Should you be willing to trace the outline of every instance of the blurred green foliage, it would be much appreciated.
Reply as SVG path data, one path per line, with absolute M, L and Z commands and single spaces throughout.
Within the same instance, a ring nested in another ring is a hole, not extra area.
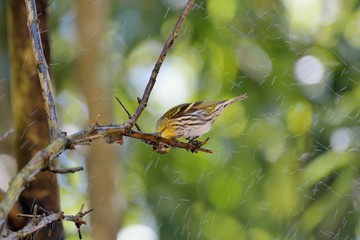
M 276 0 L 264 1 L 209 0 L 197 1 L 165 62 L 147 108 L 138 123 L 146 131 L 153 132 L 157 118 L 172 104 L 210 99 L 219 100 L 246 93 L 250 98 L 229 108 L 216 122 L 206 137 L 211 137 L 206 147 L 214 150 L 214 154 L 190 153 L 176 148 L 166 155 L 157 155 L 149 146 L 132 139 L 126 139 L 125 146 L 119 146 L 119 162 L 124 169 L 114 181 L 120 181 L 125 189 L 121 189 L 125 203 L 124 225 L 143 223 L 153 228 L 162 239 L 352 239 L 359 238 L 359 180 L 360 63 L 359 2 L 354 0 L 344 1 L 336 0 L 326 1 Z M 116 94 L 132 112 L 137 106 L 136 99 L 142 92 L 158 55 L 180 13 L 173 1 L 158 0 L 114 1 L 109 0 L 108 33 L 103 39 L 106 53 L 103 70 L 109 78 L 100 81 L 110 81 L 113 87 L 108 92 L 109 102 L 113 104 L 115 115 L 114 122 L 119 123 L 128 118 L 113 99 Z M 63 124 L 81 129 L 87 121 L 84 107 L 83 100 L 76 87 L 75 63 L 77 55 L 76 13 L 73 1 L 50 1 L 52 48 L 52 69 L 58 93 L 64 100 L 58 104 Z M 64 207 L 74 209 L 82 199 L 72 203 L 74 192 L 65 184 L 63 191 Z M 74 188 L 81 189 L 78 182 L 82 178 L 69 175 L 64 181 Z M 8 80 L 8 74 L 2 73 L 1 79 Z

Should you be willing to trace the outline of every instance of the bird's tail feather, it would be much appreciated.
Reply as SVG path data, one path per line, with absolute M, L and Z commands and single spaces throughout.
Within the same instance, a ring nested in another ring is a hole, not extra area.
M 216 111 L 216 117 L 220 115 L 227 107 L 236 102 L 247 98 L 248 97 L 246 93 L 235 97 L 228 100 L 226 100 L 219 102 L 214 111 L 215 113 Z
M 232 104 L 232 103 L 236 103 L 235 102 L 243 100 L 247 98 L 248 97 L 246 93 L 241 95 L 240 95 L 232 98 L 226 101 L 225 106 L 226 107 Z

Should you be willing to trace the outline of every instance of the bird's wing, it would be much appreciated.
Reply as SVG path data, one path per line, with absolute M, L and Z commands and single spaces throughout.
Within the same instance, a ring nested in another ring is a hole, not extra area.
M 215 107 L 217 102 L 215 101 L 202 101 L 204 102 L 199 102 L 182 104 L 177 106 L 175 111 L 173 111 L 170 118 L 175 118 L 180 116 L 189 115 L 198 111 L 204 111 L 202 110 L 210 111 Z M 172 109 L 168 110 L 171 111 Z

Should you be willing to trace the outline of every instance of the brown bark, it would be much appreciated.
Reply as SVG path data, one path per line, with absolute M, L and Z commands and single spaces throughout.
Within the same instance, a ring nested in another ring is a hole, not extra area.
M 100 122 L 111 122 L 111 106 L 112 96 L 108 96 L 108 91 L 110 84 L 109 79 L 104 76 L 105 55 L 104 53 L 106 24 L 105 20 L 107 1 L 85 0 L 77 0 L 78 5 L 79 47 L 80 54 L 78 61 L 78 78 L 82 91 L 86 98 L 90 115 L 89 123 L 93 122 L 99 112 L 101 115 Z M 90 215 L 92 235 L 93 239 L 115 239 L 120 225 L 121 210 L 117 188 L 116 176 L 118 173 L 120 160 L 115 158 L 115 146 L 106 144 L 102 141 L 97 141 L 92 143 L 87 156 L 87 164 L 90 207 L 96 210 Z
M 9 52 L 11 64 L 11 78 L 12 110 L 13 122 L 15 130 L 15 153 L 20 171 L 36 152 L 46 147 L 49 143 L 49 131 L 40 86 L 29 39 L 29 34 L 27 24 L 25 5 L 23 0 L 7 0 L 8 37 Z M 19 201 L 25 213 L 30 213 L 35 203 L 48 210 L 56 212 L 60 211 L 59 194 L 56 174 L 48 172 L 40 172 L 22 193 L 20 196 Z M 48 38 L 47 17 L 46 10 L 47 0 L 36 1 L 39 15 L 42 42 L 47 61 L 49 62 L 50 51 Z M 63 233 L 63 228 L 61 222 L 54 227 L 51 238 L 47 237 L 49 230 L 45 229 L 36 234 L 36 239 L 60 239 Z

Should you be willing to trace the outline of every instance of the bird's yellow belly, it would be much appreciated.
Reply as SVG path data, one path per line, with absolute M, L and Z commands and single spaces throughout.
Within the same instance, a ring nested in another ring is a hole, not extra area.
M 212 123 L 213 122 L 211 122 L 204 124 L 200 125 L 190 126 L 184 127 L 186 126 L 176 126 L 178 127 L 171 126 L 167 128 L 161 133 L 161 137 L 166 138 L 178 138 L 182 137 L 186 138 L 191 137 L 195 137 L 200 136 L 206 133 L 211 129 Z

